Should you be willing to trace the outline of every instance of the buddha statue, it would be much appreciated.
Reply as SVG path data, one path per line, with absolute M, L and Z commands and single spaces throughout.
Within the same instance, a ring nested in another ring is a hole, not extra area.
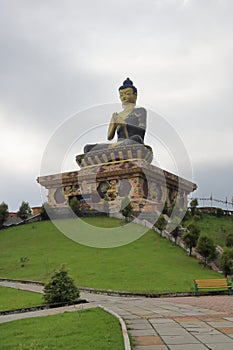
M 84 147 L 84 153 L 97 150 L 115 147 L 120 146 L 125 146 L 133 144 L 144 144 L 144 139 L 146 127 L 146 110 L 141 107 L 136 107 L 137 94 L 137 90 L 132 81 L 128 77 L 119 88 L 120 99 L 122 103 L 123 110 L 117 114 L 117 112 L 113 113 L 109 126 L 107 136 L 108 140 L 112 140 L 117 133 L 117 142 L 115 143 L 89 144 Z

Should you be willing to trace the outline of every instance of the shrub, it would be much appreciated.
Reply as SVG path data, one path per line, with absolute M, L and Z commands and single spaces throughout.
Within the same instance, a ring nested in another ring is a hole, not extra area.
M 221 257 L 221 263 L 220 261 L 221 267 L 226 277 L 228 276 L 226 275 L 232 275 L 233 273 L 233 248 L 228 248 L 227 250 L 226 248 Z
M 226 238 L 226 242 L 225 243 L 227 247 L 233 247 L 233 232 L 232 232 L 228 234 L 227 234 Z
M 204 262 L 206 266 L 208 260 L 213 260 L 216 256 L 216 247 L 214 244 L 213 240 L 207 236 L 204 235 L 199 237 L 197 245 L 197 250 L 204 258 Z
M 80 204 L 79 200 L 75 197 L 73 197 L 70 201 L 70 206 L 73 211 L 76 215 L 78 215 L 80 211 Z
M 195 198 L 191 200 L 190 205 L 191 213 L 193 217 L 196 213 L 197 208 L 198 204 L 198 202 L 197 198 Z
M 222 209 L 221 208 L 217 208 L 216 213 L 217 218 L 218 217 L 222 217 L 224 213 Z
M 165 228 L 167 224 L 167 222 L 162 214 L 161 213 L 154 225 L 155 227 L 161 231 L 163 231 Z
M 17 211 L 17 216 L 21 218 L 21 219 L 25 221 L 32 213 L 32 211 L 28 202 L 23 201 L 20 207 L 18 213 Z
M 132 215 L 133 211 L 133 210 L 132 206 L 128 197 L 126 195 L 126 197 L 122 199 L 121 205 L 121 209 L 120 211 L 125 218 L 126 221 L 129 220 Z
M 25 265 L 29 260 L 29 258 L 27 257 L 21 257 L 20 259 L 20 263 L 21 267 L 25 267 Z
M 8 205 L 5 203 L 3 201 L 0 205 L 0 228 L 2 228 L 4 223 L 8 217 L 9 214 L 8 209 Z
M 193 249 L 196 245 L 200 234 L 200 230 L 197 224 L 190 224 L 188 227 L 188 231 L 185 232 L 182 238 L 185 243 L 185 245 L 189 250 L 189 254 L 191 257 L 192 253 L 192 247 Z
M 50 281 L 45 285 L 44 292 L 44 300 L 48 303 L 52 304 L 53 303 L 72 302 L 76 301 L 79 297 L 79 291 L 74 282 L 72 278 L 68 276 L 68 274 L 67 269 L 66 271 L 63 265 L 58 271 L 55 271 L 53 276 L 52 276 Z

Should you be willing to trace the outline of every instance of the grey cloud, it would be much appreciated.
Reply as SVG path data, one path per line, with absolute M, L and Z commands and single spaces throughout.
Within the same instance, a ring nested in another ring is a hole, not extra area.
M 233 57 L 232 40 L 232 18 L 233 2 L 229 0 L 223 1 L 182 0 L 112 1 L 58 1 L 52 0 L 46 1 L 2 0 L 0 6 L 0 94 L 1 98 L 0 107 L 1 118 L 5 118 L 13 129 L 17 129 L 18 124 L 29 126 L 38 135 L 49 136 L 69 115 L 93 105 L 111 102 L 118 102 L 118 86 L 128 75 L 133 79 L 139 90 L 139 103 L 151 109 L 157 108 L 165 114 L 168 120 L 182 136 L 191 148 L 190 154 L 196 154 L 195 146 L 201 156 L 206 142 L 204 138 L 199 139 L 198 132 L 206 131 L 210 143 L 219 143 L 224 150 L 224 131 L 233 130 L 232 112 L 233 108 L 232 93 L 232 61 Z M 204 186 L 210 186 L 202 166 L 197 165 L 196 172 L 200 171 L 199 182 Z M 220 156 L 215 163 L 218 172 L 224 162 Z M 25 187 L 24 174 L 17 173 L 18 181 Z M 232 148 L 227 142 L 226 156 L 231 159 Z M 103 122 L 108 122 L 109 116 L 96 116 L 95 121 L 99 119 Z M 212 177 L 215 182 L 215 187 L 221 191 L 221 187 L 216 177 Z M 216 141 L 214 137 L 216 129 L 223 137 Z M 231 188 L 230 178 L 226 178 L 224 186 Z M 8 182 L 9 176 L 2 173 L 4 182 Z M 196 145 L 188 141 L 197 138 Z M 206 163 L 206 174 L 211 172 Z M 2 195 L 6 196 L 6 202 L 9 195 L 4 191 Z M 23 193 L 17 192 L 18 198 Z M 21 141 L 27 143 L 27 138 Z

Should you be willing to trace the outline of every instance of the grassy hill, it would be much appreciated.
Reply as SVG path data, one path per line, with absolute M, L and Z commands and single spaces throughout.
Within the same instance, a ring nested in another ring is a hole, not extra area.
M 201 229 L 201 233 L 206 234 L 214 240 L 215 244 L 220 244 L 223 248 L 225 245 L 225 239 L 227 234 L 231 232 L 233 232 L 233 218 L 229 216 L 218 217 L 209 215 L 203 215 L 199 223 L 200 229 Z
M 1 248 L 0 261 L 0 277 L 37 280 L 42 281 L 48 280 L 54 269 L 58 268 L 61 264 L 65 264 L 71 275 L 79 286 L 130 291 L 147 292 L 170 292 L 193 291 L 193 278 L 210 278 L 219 277 L 219 275 L 207 268 L 203 268 L 196 259 L 188 257 L 187 253 L 151 230 L 139 239 L 129 244 L 120 247 L 107 249 L 93 248 L 76 243 L 64 236 L 50 221 L 20 226 L 0 231 L 0 244 Z M 89 222 L 93 225 L 100 226 L 122 226 L 121 220 L 106 218 L 91 218 Z M 23 268 L 19 260 L 26 256 L 29 260 Z M 133 230 L 133 226 L 129 229 Z

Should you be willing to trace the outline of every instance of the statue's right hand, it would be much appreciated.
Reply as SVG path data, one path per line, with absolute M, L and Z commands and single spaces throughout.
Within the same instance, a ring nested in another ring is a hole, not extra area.
M 124 125 L 125 123 L 122 117 L 122 116 L 117 113 L 114 113 L 113 116 L 113 123 L 117 126 Z

